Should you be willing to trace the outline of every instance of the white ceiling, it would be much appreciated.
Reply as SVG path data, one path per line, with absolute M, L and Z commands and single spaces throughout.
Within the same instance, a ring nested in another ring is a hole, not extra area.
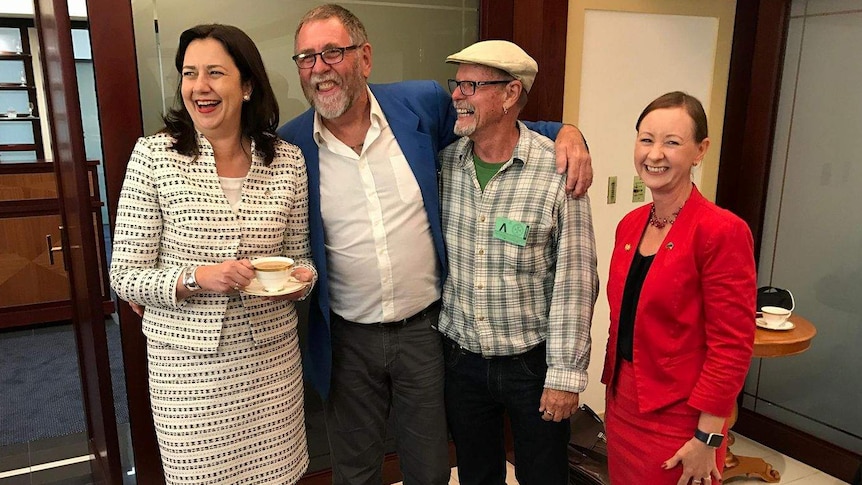
M 32 17 L 34 14 L 33 0 L 2 0 L 0 3 L 0 16 L 19 16 Z M 86 0 L 68 0 L 68 5 L 70 17 L 75 18 L 87 18 L 86 7 Z

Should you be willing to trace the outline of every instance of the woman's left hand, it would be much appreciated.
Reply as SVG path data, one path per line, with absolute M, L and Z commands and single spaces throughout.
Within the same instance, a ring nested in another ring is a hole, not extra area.
M 676 485 L 713 485 L 721 482 L 721 474 L 716 465 L 715 448 L 710 447 L 693 437 L 687 442 L 668 460 L 662 464 L 662 468 L 668 470 L 681 464 L 683 468 L 682 474 Z
M 310 289 L 310 283 L 313 281 L 314 273 L 307 268 L 301 267 L 296 267 L 292 273 L 291 276 L 299 282 L 308 283 L 300 289 L 295 292 L 283 295 L 268 297 L 265 299 L 278 301 L 285 300 L 297 300 L 304 297 Z

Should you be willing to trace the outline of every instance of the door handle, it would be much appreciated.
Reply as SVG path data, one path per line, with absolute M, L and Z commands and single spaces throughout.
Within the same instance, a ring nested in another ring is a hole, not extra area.
M 54 266 L 54 253 L 63 251 L 62 241 L 63 239 L 62 237 L 64 229 L 64 226 L 60 225 L 58 228 L 61 234 L 61 244 L 57 246 L 53 245 L 52 237 L 50 234 L 46 235 L 46 240 L 48 251 L 49 259 L 49 263 Z M 65 258 L 63 258 L 64 271 L 68 271 L 69 269 Z M 77 248 L 74 245 L 73 248 Z
M 54 257 L 54 252 L 59 252 L 63 250 L 62 246 L 53 246 L 52 236 L 50 234 L 46 236 L 46 240 L 48 252 L 49 259 L 49 263 L 53 265 L 55 264 Z

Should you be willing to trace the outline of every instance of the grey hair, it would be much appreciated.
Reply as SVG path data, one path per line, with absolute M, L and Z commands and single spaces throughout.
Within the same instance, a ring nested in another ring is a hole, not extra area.
M 366 29 L 360 20 L 351 12 L 342 6 L 335 4 L 325 4 L 314 8 L 305 14 L 298 25 L 295 33 L 294 42 L 296 43 L 300 30 L 306 23 L 325 20 L 332 18 L 336 18 L 340 21 L 347 31 L 354 45 L 361 45 L 368 42 L 368 37 Z

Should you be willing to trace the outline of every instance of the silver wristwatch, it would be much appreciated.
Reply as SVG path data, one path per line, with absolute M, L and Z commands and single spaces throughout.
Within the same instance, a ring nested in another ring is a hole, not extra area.
M 201 287 L 198 283 L 196 279 L 196 271 L 199 267 L 187 267 L 183 270 L 182 277 L 182 285 L 190 291 L 196 291 L 201 289 Z

